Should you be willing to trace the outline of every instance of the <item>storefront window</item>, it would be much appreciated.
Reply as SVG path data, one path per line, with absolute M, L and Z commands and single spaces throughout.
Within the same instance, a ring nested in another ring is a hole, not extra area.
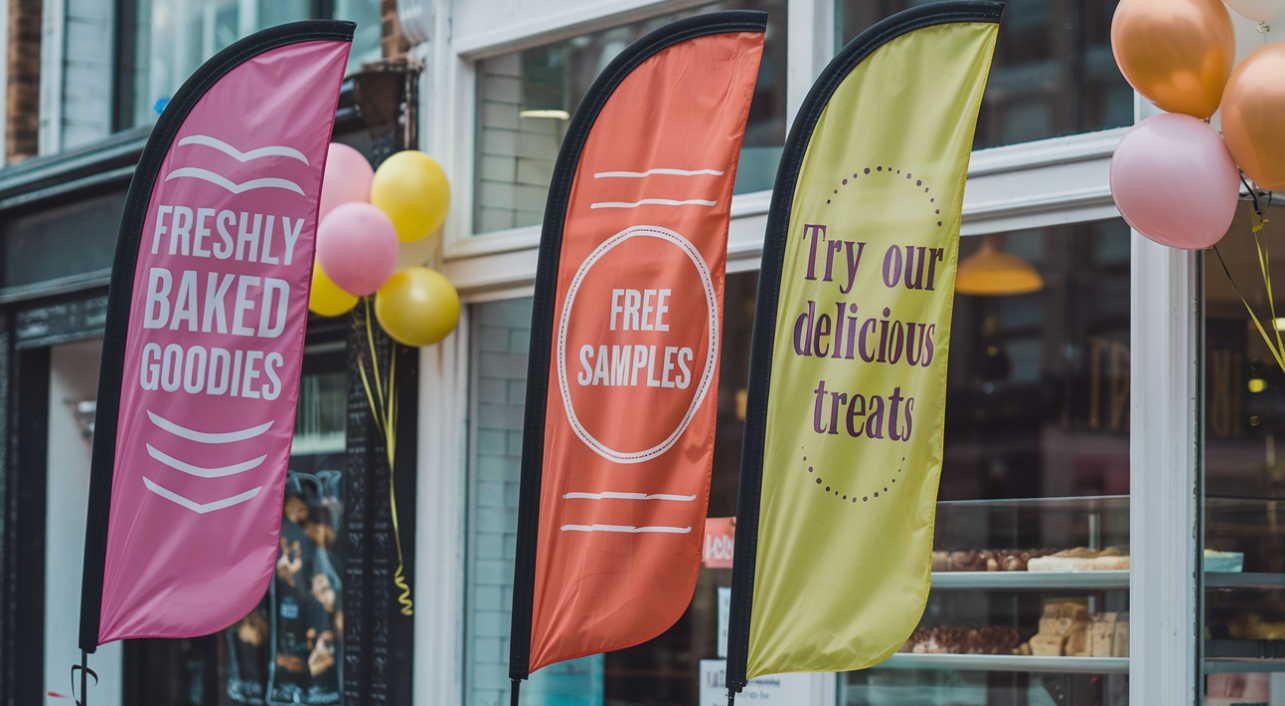
M 1121 220 L 962 239 L 951 335 L 944 451 L 933 555 L 933 586 L 921 624 L 901 652 L 876 668 L 842 675 L 840 701 L 845 706 L 877 706 L 906 703 L 941 704 L 1121 705 L 1127 703 L 1129 579 L 1130 230 Z M 1024 281 L 1033 292 L 1002 294 L 1007 286 Z
M 974 148 L 993 147 L 1129 125 L 1133 125 L 1133 93 L 1114 62 L 1110 44 L 1110 22 L 1118 0 L 1013 0 L 1007 4 L 1000 26 L 991 72 L 980 110 Z M 926 4 L 927 0 L 843 0 L 837 4 L 839 47 L 875 23 L 908 7 Z
M 118 74 L 117 129 L 152 124 L 182 83 L 205 61 L 237 40 L 262 29 L 285 23 L 324 17 L 357 22 L 348 69 L 350 73 L 366 62 L 379 59 L 381 55 L 380 0 L 337 0 L 321 3 L 310 0 L 131 0 L 122 3 L 121 19 L 122 31 Z
M 909 703 L 962 704 L 1121 705 L 1128 699 L 1130 230 L 1119 220 L 962 239 L 952 326 L 944 460 L 938 504 L 932 593 L 920 627 L 903 652 L 877 668 L 840 676 L 840 703 L 850 706 Z M 471 469 L 467 690 L 469 704 L 503 703 L 508 650 L 509 614 L 531 299 L 479 304 L 474 309 L 473 450 Z M 529 705 L 616 703 L 694 704 L 702 690 L 702 670 L 723 656 L 717 635 L 732 570 L 707 556 L 689 609 L 671 629 L 648 643 L 537 672 L 522 697 Z M 748 273 L 727 276 L 717 429 L 709 511 L 712 528 L 735 513 L 757 275 Z
M 1242 293 L 1275 345 L 1277 332 L 1285 330 L 1285 318 L 1273 318 L 1251 228 L 1257 222 L 1248 203 L 1242 203 L 1228 235 L 1216 246 L 1228 269 L 1224 270 L 1214 252 L 1205 256 L 1204 425 L 1204 669 L 1202 685 L 1206 705 L 1278 703 L 1285 699 L 1285 447 L 1278 448 L 1278 441 L 1285 441 L 1285 375 L 1246 309 Z M 1257 235 L 1266 252 L 1277 257 L 1285 226 L 1269 212 L 1269 222 Z M 1285 269 L 1277 258 L 1270 266 L 1273 282 L 1285 275 Z
M 134 677 L 126 689 L 127 702 L 163 706 L 274 706 L 281 705 L 334 706 L 343 703 L 344 555 L 338 538 L 344 529 L 343 479 L 347 461 L 345 439 L 347 396 L 346 354 L 341 343 L 335 352 L 314 353 L 305 357 L 282 515 L 282 528 L 275 574 L 261 603 L 248 615 L 230 628 L 210 636 L 181 640 L 151 639 L 129 641 L 126 672 Z
M 532 299 L 475 304 L 470 405 L 474 431 L 470 454 L 465 705 L 480 706 L 508 703 L 509 640 L 522 430 Z M 701 661 L 723 657 L 719 636 L 720 612 L 728 609 L 724 599 L 731 585 L 730 548 L 726 546 L 722 562 L 710 562 L 701 570 L 691 605 L 675 625 L 656 639 L 631 648 L 554 665 L 534 673 L 520 693 L 524 706 L 590 706 L 638 704 L 695 704 L 700 692 Z M 727 275 L 717 423 L 709 512 L 710 518 L 727 518 L 726 525 L 735 514 L 750 336 L 752 330 L 757 274 Z
M 786 132 L 786 0 L 725 0 L 711 4 L 480 61 L 477 65 L 477 97 L 475 139 L 473 232 L 479 234 L 541 224 L 556 158 L 570 119 L 593 81 L 617 54 L 642 36 L 676 20 L 704 13 L 728 10 L 759 10 L 769 12 L 766 42 L 749 116 L 735 184 L 735 194 L 771 189 Z

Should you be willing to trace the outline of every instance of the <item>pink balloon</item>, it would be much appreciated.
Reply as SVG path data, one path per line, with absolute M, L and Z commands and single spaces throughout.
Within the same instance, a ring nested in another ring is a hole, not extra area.
M 317 231 L 316 256 L 321 268 L 339 287 L 353 295 L 362 296 L 374 293 L 395 273 L 398 255 L 398 240 L 395 227 L 389 218 L 378 208 L 366 203 L 347 203 L 337 206 L 320 224 Z
M 320 200 L 319 219 L 323 219 L 338 205 L 351 202 L 369 202 L 374 171 L 364 156 L 354 148 L 341 143 L 330 143 L 328 151 Z
M 1130 226 L 1155 242 L 1174 248 L 1194 250 L 1207 248 L 1218 242 L 1230 227 L 1236 209 L 1240 184 L 1239 171 L 1220 135 L 1200 119 L 1181 114 L 1162 114 L 1142 121 L 1125 134 L 1116 149 L 1110 165 L 1110 185 L 1113 198 L 1120 212 Z

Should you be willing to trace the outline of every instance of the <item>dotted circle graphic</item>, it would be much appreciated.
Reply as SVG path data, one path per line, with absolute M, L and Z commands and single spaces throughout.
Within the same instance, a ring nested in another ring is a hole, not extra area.
M 873 174 L 877 176 L 881 175 L 889 177 L 902 174 L 901 169 L 896 169 L 893 175 L 894 167 L 885 167 L 877 164 L 873 169 Z M 852 174 L 851 181 L 855 184 L 861 175 L 872 175 L 872 168 L 867 167 Z M 923 187 L 923 194 L 930 194 L 930 188 L 923 185 L 922 179 L 914 179 L 913 184 L 914 188 Z M 904 176 L 908 184 L 914 176 L 907 171 Z M 841 186 L 848 186 L 849 178 L 843 178 Z M 840 193 L 837 188 L 833 190 L 832 196 L 836 196 Z M 940 216 L 940 209 L 934 208 L 934 213 Z M 935 204 L 935 197 L 930 197 L 929 202 Z M 936 224 L 939 228 L 944 224 L 937 220 Z M 826 203 L 830 204 L 833 199 L 827 199 Z
M 825 493 L 838 498 L 842 501 L 849 501 L 854 504 L 858 503 L 859 495 L 842 493 L 840 489 L 824 484 L 824 479 L 816 474 L 815 466 L 808 465 L 807 472 L 815 477 L 815 484 L 823 488 Z M 890 489 L 895 485 L 897 478 L 891 477 L 887 486 L 882 486 L 882 491 L 876 490 L 860 497 L 860 501 L 864 503 L 869 502 L 873 498 L 878 499 L 881 491 L 886 497 L 890 493 Z M 896 469 L 897 474 L 902 473 L 903 468 Z M 903 465 L 907 458 L 902 457 L 901 461 Z M 807 462 L 807 457 L 803 455 L 803 461 Z
M 595 452 L 613 462 L 625 464 L 640 463 L 660 456 L 675 445 L 699 409 L 711 386 L 718 354 L 718 334 L 719 328 L 717 298 L 709 270 L 698 249 L 687 239 L 675 232 L 656 226 L 633 226 L 616 234 L 599 245 L 582 264 L 569 287 L 563 309 L 558 332 L 557 351 L 557 369 L 560 389 L 569 422 L 579 438 Z M 690 259 L 700 275 L 708 309 L 708 352 L 703 372 L 695 394 L 683 419 L 667 439 L 652 448 L 637 452 L 623 452 L 612 449 L 595 438 L 585 429 L 578 418 L 571 399 L 566 369 L 566 338 L 571 314 L 578 289 L 594 264 L 611 249 L 633 237 L 649 237 L 656 238 L 676 246 Z

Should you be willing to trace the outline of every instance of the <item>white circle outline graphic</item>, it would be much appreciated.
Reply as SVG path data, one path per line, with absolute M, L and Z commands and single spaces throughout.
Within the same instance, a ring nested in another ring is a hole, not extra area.
M 698 249 L 689 241 L 677 233 L 658 226 L 633 226 L 618 233 L 600 244 L 581 265 L 568 289 L 559 326 L 557 351 L 559 384 L 569 422 L 578 437 L 596 453 L 613 462 L 624 464 L 640 463 L 662 455 L 675 445 L 692 420 L 708 392 L 712 382 L 718 353 L 718 321 L 717 298 L 709 270 Z M 637 236 L 654 237 L 675 245 L 686 254 L 695 266 L 702 280 L 709 316 L 707 361 L 695 395 L 682 421 L 669 437 L 659 444 L 644 451 L 627 453 L 616 451 L 597 440 L 581 424 L 576 414 L 570 397 L 566 369 L 566 339 L 570 316 L 578 289 L 593 265 L 604 255 L 622 242 Z

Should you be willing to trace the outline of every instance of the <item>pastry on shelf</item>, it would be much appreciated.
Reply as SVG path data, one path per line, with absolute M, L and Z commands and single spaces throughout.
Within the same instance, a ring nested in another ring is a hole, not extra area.
M 1038 656 L 1105 657 L 1128 657 L 1128 613 L 1106 613 L 1090 616 L 1086 607 L 1082 604 L 1070 602 L 1048 603 L 1039 624 L 1039 632 L 1028 642 L 1018 646 L 1014 653 Z
M 920 654 L 957 654 L 990 655 L 1011 654 L 1020 642 L 1020 635 L 1015 629 L 992 626 L 978 627 L 974 626 L 939 626 L 927 628 L 918 627 L 898 652 Z
M 1129 550 L 1115 547 L 1098 550 L 1082 547 L 1078 547 L 1029 560 L 1027 567 L 1029 571 L 1052 571 L 1065 572 L 1115 570 L 1129 570 Z
M 1233 639 L 1275 640 L 1285 640 L 1285 622 L 1264 621 L 1260 614 L 1251 612 L 1236 620 L 1227 623 L 1227 631 Z
M 1046 556 L 1055 553 L 1055 549 L 1006 549 L 1002 550 L 936 551 L 932 552 L 932 570 L 938 572 L 954 572 L 965 571 L 969 572 L 1028 571 L 1028 562 L 1035 558 Z

